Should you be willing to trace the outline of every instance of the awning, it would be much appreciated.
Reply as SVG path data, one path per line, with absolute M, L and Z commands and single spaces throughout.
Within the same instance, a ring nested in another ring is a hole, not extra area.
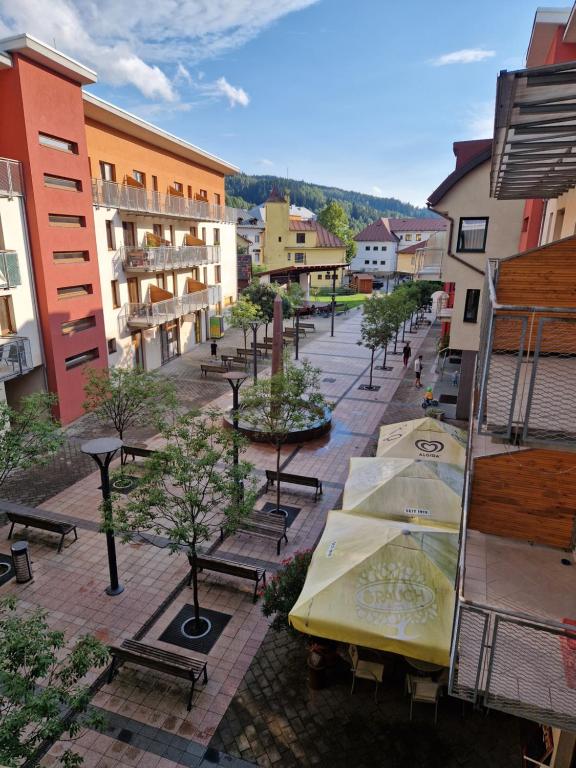
M 498 77 L 491 176 L 491 196 L 500 199 L 556 198 L 576 185 L 576 61 L 561 64 L 501 73 Z
M 455 597 L 454 587 L 458 549 L 458 534 L 440 526 L 425 529 L 414 525 L 332 511 L 328 515 L 326 527 L 312 558 L 303 589 L 290 613 L 290 622 L 298 630 L 307 634 L 392 652 L 444 666 L 448 666 Z
M 429 417 L 381 426 L 376 456 L 388 456 L 396 458 L 421 459 L 428 461 L 454 464 L 462 468 L 465 464 L 466 454 L 466 433 L 462 430 Z

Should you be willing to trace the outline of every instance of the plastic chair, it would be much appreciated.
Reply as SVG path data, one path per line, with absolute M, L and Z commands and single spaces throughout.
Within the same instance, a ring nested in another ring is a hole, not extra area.
M 357 678 L 371 680 L 375 682 L 375 701 L 377 701 L 378 687 L 380 683 L 382 683 L 384 671 L 384 664 L 376 662 L 360 659 L 357 646 L 353 645 L 349 645 L 349 653 L 352 663 L 352 680 L 351 693 L 354 692 L 355 683 Z
M 407 675 L 406 680 L 406 686 L 407 690 L 410 695 L 410 720 L 412 720 L 414 702 L 421 703 L 433 704 L 435 708 L 434 722 L 435 726 L 437 722 L 438 705 L 438 701 L 441 694 L 442 684 L 438 682 L 434 682 L 431 678 L 425 678 L 411 675 Z

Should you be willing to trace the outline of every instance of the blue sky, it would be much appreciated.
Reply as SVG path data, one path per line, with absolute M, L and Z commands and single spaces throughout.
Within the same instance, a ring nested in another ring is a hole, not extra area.
M 87 0 L 0 0 L 0 35 L 27 30 L 96 69 L 101 77 L 93 92 L 226 159 L 250 173 L 273 173 L 406 200 L 419 205 L 453 168 L 452 141 L 488 136 L 491 128 L 497 71 L 522 67 L 537 3 L 524 0 L 495 0 L 394 3 L 384 0 L 219 0 L 101 0 L 97 5 Z M 440 57 L 465 50 L 443 64 Z

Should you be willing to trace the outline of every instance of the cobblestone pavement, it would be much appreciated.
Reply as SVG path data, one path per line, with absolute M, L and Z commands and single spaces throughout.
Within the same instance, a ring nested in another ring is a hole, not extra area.
M 413 721 L 409 720 L 409 699 L 404 694 L 404 680 L 408 667 L 402 658 L 390 655 L 385 664 L 385 678 L 375 703 L 373 683 L 358 680 L 354 694 L 350 694 L 350 675 L 345 666 L 334 671 L 328 687 L 318 691 L 311 690 L 307 682 L 306 651 L 300 639 L 296 640 L 286 632 L 278 633 L 270 630 L 217 730 L 210 746 L 259 765 L 283 768 L 322 766 L 333 768 L 461 768 L 508 768 L 519 763 L 519 720 L 496 712 L 485 713 L 462 707 L 459 701 L 446 697 L 440 700 L 437 726 L 433 724 L 434 707 L 415 703 Z

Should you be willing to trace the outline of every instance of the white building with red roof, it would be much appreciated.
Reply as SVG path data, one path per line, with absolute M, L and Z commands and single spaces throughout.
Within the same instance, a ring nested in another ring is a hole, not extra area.
M 352 273 L 367 273 L 377 276 L 388 276 L 395 273 L 397 268 L 397 250 L 399 242 L 399 238 L 389 230 L 386 219 L 381 218 L 369 225 L 354 237 L 358 249 L 350 265 Z
M 390 231 L 398 237 L 398 250 L 401 251 L 412 246 L 416 243 L 420 243 L 426 241 L 435 233 L 448 231 L 448 222 L 444 219 L 440 217 L 420 217 L 416 218 L 389 218 L 383 219 Z

